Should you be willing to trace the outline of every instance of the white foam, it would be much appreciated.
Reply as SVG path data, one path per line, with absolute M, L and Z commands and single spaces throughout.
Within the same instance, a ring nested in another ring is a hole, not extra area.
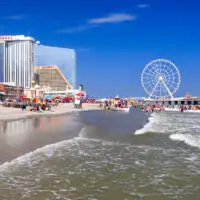
M 153 124 L 157 121 L 156 116 L 155 114 L 151 114 L 151 117 L 150 115 L 149 120 L 147 124 L 145 124 L 143 128 L 136 131 L 135 132 L 134 134 L 136 135 L 140 135 L 144 134 L 148 132 L 157 132 L 153 130 Z
M 189 134 L 183 134 L 179 133 L 177 134 L 173 134 L 168 137 L 172 140 L 179 141 L 181 141 L 185 143 L 190 146 L 200 148 L 200 137 Z
M 200 127 L 200 126 L 193 126 L 194 129 L 199 129 Z
M 82 128 L 78 136 L 72 139 L 59 142 L 47 145 L 43 147 L 37 149 L 33 151 L 16 158 L 8 162 L 6 162 L 0 165 L 0 172 L 1 172 L 8 169 L 9 167 L 17 165 L 37 165 L 43 158 L 44 155 L 47 159 L 54 155 L 55 151 L 61 147 L 71 144 L 75 143 L 81 140 L 100 141 L 102 141 L 98 139 L 94 139 L 88 138 L 85 136 L 85 130 L 86 129 Z M 107 144 L 114 144 L 111 142 L 104 142 Z
M 135 132 L 134 134 L 136 135 L 140 135 L 144 134 L 150 130 L 152 126 L 152 122 L 150 120 L 143 128 L 136 131 Z
M 9 162 L 6 162 L 0 165 L 0 171 L 4 170 L 11 166 L 18 164 L 24 165 L 22 164 L 27 164 L 27 161 L 32 161 L 28 163 L 36 164 L 41 161 L 40 160 L 36 158 L 38 158 L 38 154 L 42 154 L 46 156 L 47 158 L 51 157 L 54 153 L 55 150 L 64 145 L 75 142 L 77 140 L 81 138 L 75 137 L 75 138 L 68 140 L 66 140 L 52 144 L 48 145 L 45 146 L 37 149 L 33 151 L 16 158 Z
M 85 129 L 83 127 L 79 133 L 78 137 L 83 138 L 85 138 Z

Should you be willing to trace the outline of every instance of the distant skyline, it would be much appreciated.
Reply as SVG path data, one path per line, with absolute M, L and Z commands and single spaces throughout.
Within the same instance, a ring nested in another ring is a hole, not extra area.
M 200 3 L 196 0 L 184 0 L 180 1 L 172 0 L 132 0 L 114 1 L 104 0 L 100 1 L 86 0 L 87 1 L 77 0 L 70 1 L 60 0 L 50 2 L 36 0 L 32 1 L 20 0 L 6 0 L 1 3 L 0 24 L 0 35 L 22 35 L 31 36 L 45 45 L 62 47 L 75 49 L 77 54 L 77 84 L 83 84 L 88 93 L 93 96 L 106 97 L 118 95 L 123 96 L 147 96 L 144 91 L 141 85 L 140 79 L 142 71 L 146 64 L 151 61 L 158 58 L 162 58 L 170 60 L 177 65 L 181 74 L 181 85 L 175 96 L 183 96 L 186 92 L 190 92 L 193 96 L 200 96 L 200 28 L 199 24 L 200 18 Z

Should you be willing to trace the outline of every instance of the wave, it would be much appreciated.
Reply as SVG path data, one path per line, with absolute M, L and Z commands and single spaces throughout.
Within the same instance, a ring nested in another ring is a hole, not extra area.
M 167 133 L 171 134 L 175 132 L 178 133 L 193 133 L 200 132 L 200 126 L 195 125 L 199 123 L 199 118 L 194 118 L 197 116 L 193 115 L 188 115 L 186 116 L 179 113 L 175 114 L 176 113 L 154 113 L 150 116 L 149 121 L 143 128 L 138 130 L 133 134 L 138 135 L 139 135 L 147 133 Z
M 0 172 L 3 170 L 7 169 L 11 166 L 15 166 L 17 164 L 21 165 L 25 165 L 28 163 L 32 165 L 36 165 L 41 161 L 45 159 L 47 159 L 54 155 L 54 152 L 59 148 L 68 144 L 73 143 L 79 140 L 80 139 L 79 137 L 75 137 L 75 138 L 58 142 L 44 146 L 35 150 L 18 157 L 8 162 L 6 162 L 0 165 Z
M 86 138 L 85 135 L 85 128 L 82 128 L 78 135 L 79 138 Z
M 188 145 L 194 147 L 200 148 L 200 136 L 197 136 L 189 134 L 183 134 L 179 133 L 177 134 L 173 134 L 169 136 L 170 139 L 175 141 L 179 141 L 183 142 Z
M 146 133 L 149 132 L 149 131 L 151 128 L 154 120 L 152 116 L 149 118 L 147 125 L 146 123 L 143 128 L 138 130 L 136 130 L 134 134 L 137 135 L 141 135 Z
M 103 142 L 103 145 L 113 145 L 113 144 L 117 145 L 120 143 L 114 142 L 116 143 L 111 142 L 103 141 L 99 139 L 92 138 L 88 138 L 85 132 L 85 130 L 86 129 L 82 128 L 78 135 L 78 137 L 75 137 L 72 139 L 62 141 L 47 145 L 30 152 L 20 156 L 8 162 L 6 162 L 0 165 L 0 172 L 2 172 L 10 167 L 18 165 L 22 166 L 31 165 L 30 167 L 34 165 L 36 165 L 45 160 L 51 157 L 55 154 L 58 149 L 70 144 L 75 145 L 79 145 L 79 142 L 82 141 L 86 141 Z
M 141 129 L 137 130 L 134 134 L 136 135 L 140 135 L 148 133 L 162 133 L 169 134 L 169 138 L 174 141 L 180 141 L 190 146 L 200 148 L 200 135 L 198 135 L 200 131 L 199 120 L 199 118 L 194 115 L 188 115 L 186 116 L 179 113 L 178 114 L 172 113 L 153 113 L 150 117 L 148 123 Z
M 200 148 L 200 137 L 195 133 L 198 133 L 200 128 L 198 125 L 199 118 L 195 119 L 193 117 L 187 118 L 181 114 L 175 115 L 171 115 L 164 113 L 152 113 L 148 120 L 148 123 L 144 125 L 142 129 L 135 131 L 134 135 L 140 135 L 148 133 L 167 133 L 171 136 L 166 136 L 175 141 L 181 141 L 191 146 Z M 70 144 L 74 145 L 79 145 L 80 141 L 84 141 L 85 140 L 89 141 L 100 142 L 104 145 L 122 145 L 126 146 L 128 145 L 121 142 L 115 141 L 105 141 L 98 138 L 93 138 L 90 134 L 88 135 L 86 128 L 82 128 L 78 136 L 72 139 L 66 140 L 52 144 L 47 145 L 41 148 L 36 149 L 36 150 L 23 155 L 9 162 L 3 163 L 0 167 L 0 171 L 4 169 L 9 168 L 9 166 L 15 166 L 15 164 L 24 165 L 28 163 L 33 165 L 38 163 L 53 156 L 58 149 L 64 146 L 68 146 Z M 131 147 L 133 146 L 129 144 Z M 193 133 L 192 134 L 187 133 Z
M 162 124 L 162 118 L 160 118 L 160 115 L 155 113 L 152 113 L 149 118 L 148 121 L 148 123 L 144 125 L 145 126 L 141 129 L 135 131 L 134 134 L 135 135 L 140 135 L 145 134 L 150 132 L 152 133 L 165 132 L 165 129 L 161 129 L 160 127 Z

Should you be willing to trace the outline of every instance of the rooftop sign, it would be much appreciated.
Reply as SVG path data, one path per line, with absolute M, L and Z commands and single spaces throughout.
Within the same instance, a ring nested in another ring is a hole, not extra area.
M 4 36 L 0 36 L 0 41 L 8 41 L 23 40 L 29 40 L 33 41 L 35 40 L 31 37 L 26 37 L 23 35 L 18 35 L 14 36 L 4 35 L 6 36 L 2 35 Z
M 38 69 L 57 69 L 57 66 L 39 66 Z

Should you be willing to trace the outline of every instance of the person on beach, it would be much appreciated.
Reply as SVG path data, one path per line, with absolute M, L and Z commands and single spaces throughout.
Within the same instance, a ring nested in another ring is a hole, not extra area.
M 144 111 L 144 105 L 141 106 L 141 111 Z
M 151 108 L 152 114 L 154 111 L 154 105 L 152 105 Z
M 108 106 L 108 101 L 105 101 L 105 104 L 104 109 L 107 110 L 108 110 L 109 104 Z
M 149 112 L 150 106 L 148 106 L 150 105 L 146 106 L 146 112 Z
M 74 107 L 76 108 L 80 108 L 80 99 L 79 98 L 75 98 Z
M 129 107 L 128 106 L 128 102 L 126 101 L 124 101 L 125 108 Z
M 182 104 L 181 106 L 181 112 L 185 111 L 184 110 L 184 108 Z
M 79 108 L 82 109 L 83 109 L 83 105 L 82 107 L 83 101 L 83 97 L 81 97 L 80 100 Z
M 112 105 L 112 102 L 110 98 L 109 103 L 109 107 L 113 106 Z
M 22 111 L 26 110 L 26 104 L 25 101 L 22 105 Z

